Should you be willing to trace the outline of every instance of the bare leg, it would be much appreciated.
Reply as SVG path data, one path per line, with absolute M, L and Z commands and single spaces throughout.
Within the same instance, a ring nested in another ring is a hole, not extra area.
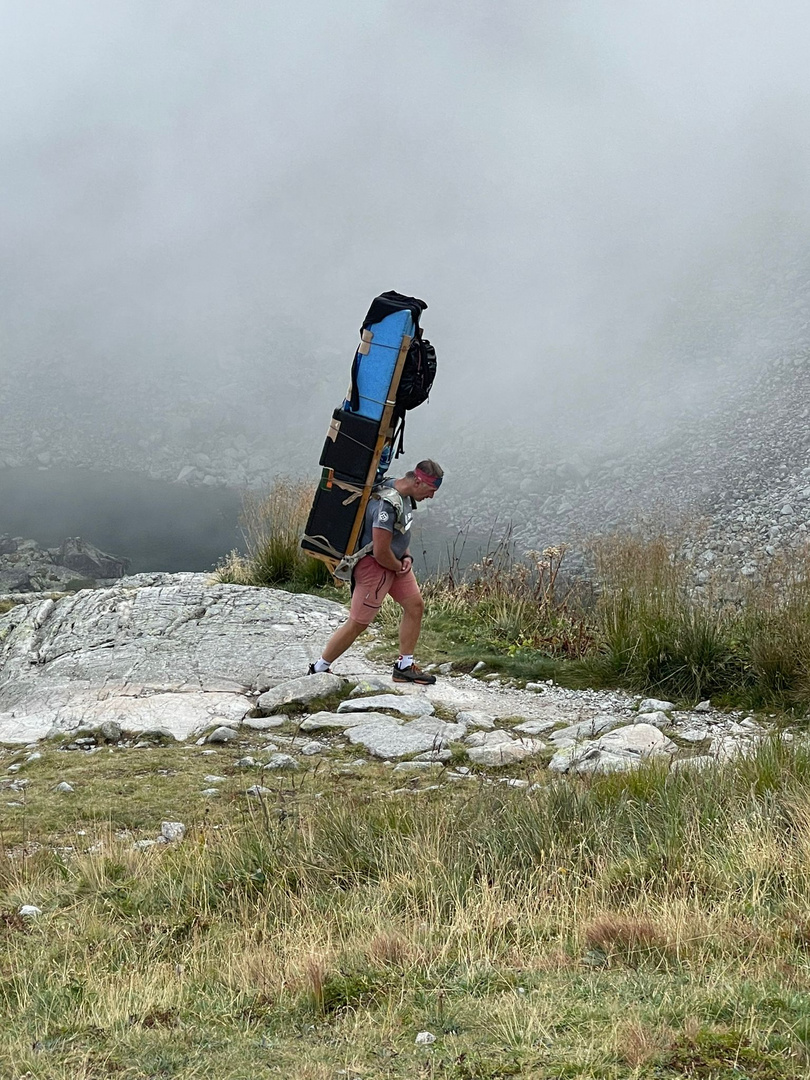
M 340 657 L 354 642 L 367 627 L 367 626 L 350 618 L 333 633 L 323 650 L 322 657 L 330 664 Z
M 400 652 L 404 655 L 411 655 L 415 652 L 420 632 L 424 607 L 424 602 L 420 594 L 409 598 L 402 604 L 403 612 L 399 633 L 400 643 Z

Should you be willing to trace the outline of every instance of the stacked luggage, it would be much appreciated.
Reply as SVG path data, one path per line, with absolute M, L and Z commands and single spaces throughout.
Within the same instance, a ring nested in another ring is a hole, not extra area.
M 334 411 L 320 459 L 322 474 L 301 544 L 303 550 L 327 563 L 333 572 L 340 560 L 354 551 L 359 543 L 366 506 L 374 485 L 384 477 L 393 457 L 397 438 L 401 445 L 406 411 L 427 398 L 435 373 L 435 352 L 422 334 L 419 318 L 427 306 L 422 300 L 388 291 L 374 300 L 360 330 L 361 340 L 352 365 L 351 384 L 342 406 Z

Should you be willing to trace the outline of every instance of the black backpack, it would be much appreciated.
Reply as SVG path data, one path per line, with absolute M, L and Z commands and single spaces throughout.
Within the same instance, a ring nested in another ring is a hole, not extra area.
M 403 368 L 397 392 L 394 412 L 395 420 L 399 425 L 392 442 L 398 442 L 396 458 L 404 452 L 404 437 L 405 413 L 428 400 L 437 369 L 436 352 L 429 340 L 422 337 L 419 327 L 409 348 Z
M 435 377 L 437 368 L 436 354 L 432 344 L 418 333 L 410 345 L 403 369 L 396 397 L 396 413 L 403 417 L 405 412 L 417 407 L 427 400 Z

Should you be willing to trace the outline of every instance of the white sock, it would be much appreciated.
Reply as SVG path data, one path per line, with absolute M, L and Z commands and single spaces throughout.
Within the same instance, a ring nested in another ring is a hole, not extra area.
M 412 654 L 410 655 L 400 655 L 396 665 L 401 669 L 404 669 L 413 665 L 414 658 Z
M 314 669 L 316 673 L 327 671 L 330 669 L 330 663 L 321 657 L 314 663 Z

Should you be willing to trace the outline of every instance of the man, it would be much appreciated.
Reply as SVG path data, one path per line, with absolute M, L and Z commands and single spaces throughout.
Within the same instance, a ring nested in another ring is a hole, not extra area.
M 436 682 L 435 677 L 421 671 L 414 661 L 414 654 L 421 627 L 424 603 L 412 569 L 413 563 L 409 548 L 413 508 L 416 503 L 432 498 L 442 483 L 443 471 L 435 461 L 427 458 L 402 477 L 383 487 L 370 498 L 366 511 L 360 547 L 370 547 L 370 552 L 358 561 L 352 576 L 352 595 L 349 619 L 329 638 L 321 656 L 309 669 L 309 674 L 330 670 L 330 665 L 346 651 L 374 619 L 386 595 L 390 595 L 403 610 L 399 633 L 401 654 L 393 669 L 393 682 L 429 685 Z

